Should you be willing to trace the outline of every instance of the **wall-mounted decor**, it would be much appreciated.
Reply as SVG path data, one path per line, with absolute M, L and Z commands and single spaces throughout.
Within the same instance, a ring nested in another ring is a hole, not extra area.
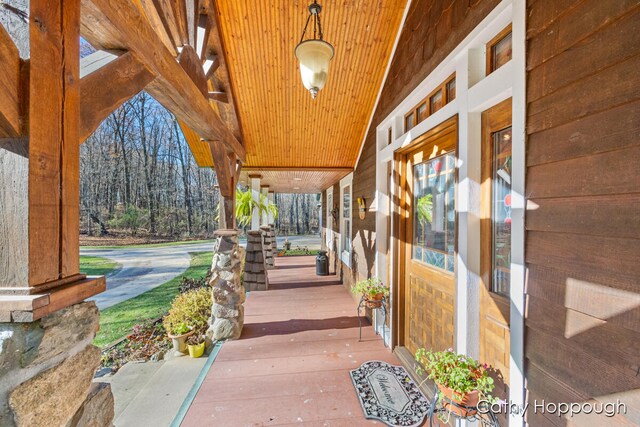
M 337 221 L 338 219 L 339 211 L 337 203 L 331 211 L 331 214 L 334 220 Z
M 364 220 L 366 216 L 366 211 L 367 211 L 365 198 L 361 197 L 360 196 L 357 200 L 358 205 L 359 219 Z

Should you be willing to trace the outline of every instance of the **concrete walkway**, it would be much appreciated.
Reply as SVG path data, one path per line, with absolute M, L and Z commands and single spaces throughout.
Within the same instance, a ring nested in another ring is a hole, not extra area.
M 97 306 L 101 310 L 134 297 L 169 281 L 183 273 L 190 265 L 190 252 L 204 252 L 212 250 L 213 241 L 210 242 L 157 247 L 137 248 L 81 248 L 81 255 L 96 256 L 112 259 L 121 265 L 121 269 L 112 274 L 107 276 L 107 290 L 91 299 L 96 302 Z M 320 236 L 290 236 L 289 240 L 294 248 L 298 246 L 313 249 L 320 249 Z M 284 237 L 277 237 L 279 248 L 283 245 Z M 241 242 L 244 246 L 247 242 Z
M 245 304 L 245 325 L 241 339 L 223 345 L 184 419 L 182 426 L 270 426 L 274 425 L 339 426 L 382 425 L 374 421 L 365 420 L 348 372 L 369 360 L 382 360 L 397 365 L 401 364 L 369 326 L 363 327 L 363 341 L 358 343 L 358 324 L 355 302 L 335 276 L 315 277 L 314 257 L 277 258 L 277 268 L 269 272 L 270 288 L 267 292 L 251 292 Z

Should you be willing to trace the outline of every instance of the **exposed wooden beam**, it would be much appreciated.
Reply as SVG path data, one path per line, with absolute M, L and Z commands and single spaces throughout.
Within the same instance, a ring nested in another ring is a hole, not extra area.
M 235 187 L 234 183 L 236 172 L 235 168 L 231 170 L 228 154 L 222 145 L 217 141 L 207 141 L 210 147 L 221 195 L 226 198 L 234 197 Z
M 164 25 L 159 13 L 156 8 L 154 0 L 140 0 L 144 12 L 151 25 L 154 29 L 163 43 L 174 57 L 178 55 L 178 52 L 170 34 Z
M 213 89 L 217 91 L 225 91 L 228 95 L 230 101 L 226 104 L 218 104 L 221 119 L 226 123 L 229 128 L 233 129 L 236 135 L 242 135 L 242 127 L 236 104 L 236 98 L 229 74 L 228 63 L 226 56 L 226 51 L 221 33 L 219 22 L 221 21 L 216 1 L 210 1 L 210 10 L 209 12 L 211 25 L 210 36 L 208 43 L 210 51 L 216 55 L 220 63 L 220 65 L 214 72 L 210 79 L 213 85 Z
M 215 92 L 209 92 L 208 95 L 209 99 L 227 104 L 229 100 L 227 93 L 223 92 L 213 91 Z
M 0 71 L 0 138 L 5 137 L 17 137 L 21 134 L 20 73 L 21 62 L 18 50 L 11 38 L 2 25 L 0 25 L 0 64 L 2 64 Z
M 131 53 L 127 52 L 118 57 L 114 55 L 104 65 L 82 78 L 80 82 L 80 143 L 84 142 L 95 130 L 105 118 L 122 104 L 145 88 L 155 77 L 151 71 Z M 95 65 L 97 61 L 92 61 L 90 65 Z
M 157 11 L 161 21 L 173 44 L 178 47 L 183 46 L 181 35 L 177 25 L 175 10 L 173 6 L 173 1 L 169 0 L 153 0 L 153 2 Z
M 185 6 L 186 8 L 186 16 L 187 34 L 188 44 L 196 49 L 196 30 L 198 25 L 199 17 L 199 0 L 186 0 Z
M 207 42 L 209 35 L 210 28 L 209 21 L 209 15 L 203 14 L 198 15 L 198 23 L 197 28 L 195 49 L 201 59 L 206 58 L 207 50 Z
M 233 151 L 241 160 L 245 159 L 246 153 L 244 148 L 211 107 L 208 100 L 159 39 L 150 24 L 133 2 L 126 0 L 82 0 L 83 12 L 82 19 L 82 34 L 92 45 L 105 49 L 125 49 L 131 51 L 158 76 L 147 88 L 148 92 L 158 101 L 196 132 L 204 139 L 223 141 L 229 151 Z
M 211 54 L 207 54 L 206 59 L 203 65 L 203 69 L 207 80 L 211 78 L 216 70 L 220 67 L 220 57 L 216 55 Z

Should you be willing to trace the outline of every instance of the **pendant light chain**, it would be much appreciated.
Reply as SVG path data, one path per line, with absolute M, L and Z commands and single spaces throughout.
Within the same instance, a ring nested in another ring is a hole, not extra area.
M 300 41 L 302 43 L 306 34 L 310 21 L 313 17 L 313 40 L 319 40 L 323 41 L 323 34 L 320 15 L 321 10 L 321 6 L 317 2 L 317 0 L 313 0 L 315 1 L 309 7 L 310 11 L 306 21 Z

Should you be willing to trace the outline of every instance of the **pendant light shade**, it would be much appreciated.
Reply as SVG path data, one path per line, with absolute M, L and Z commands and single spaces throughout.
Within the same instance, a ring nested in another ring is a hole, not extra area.
M 308 7 L 309 14 L 300 42 L 295 49 L 295 55 L 299 62 L 299 66 L 302 80 L 304 86 L 311 94 L 314 100 L 318 93 L 325 85 L 327 80 L 329 68 L 329 64 L 334 55 L 334 49 L 332 45 L 323 40 L 323 35 L 320 17 L 321 7 L 316 0 Z M 313 39 L 304 40 L 305 35 L 311 21 L 313 24 Z
M 304 86 L 311 94 L 314 99 L 319 91 L 325 86 L 327 80 L 330 61 L 334 55 L 334 48 L 328 43 L 321 40 L 307 40 L 299 44 L 295 50 L 295 55 L 298 59 L 302 81 Z

